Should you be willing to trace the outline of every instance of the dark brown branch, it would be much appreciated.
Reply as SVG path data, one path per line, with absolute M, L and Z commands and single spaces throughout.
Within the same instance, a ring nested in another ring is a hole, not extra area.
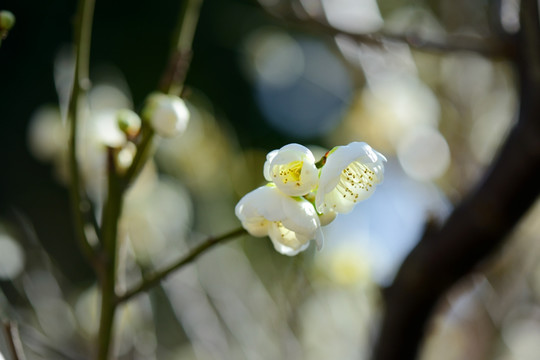
M 538 18 L 538 5 L 536 0 L 522 0 L 521 29 L 518 35 L 518 54 L 516 66 L 520 81 L 520 104 L 518 121 L 484 179 L 470 195 L 458 206 L 440 229 L 427 232 L 403 263 L 393 283 L 386 293 L 386 310 L 373 355 L 373 360 L 406 359 L 415 359 L 424 334 L 427 322 L 441 296 L 454 284 L 500 246 L 506 237 L 535 201 L 540 192 L 540 101 L 536 98 L 540 92 L 540 26 Z

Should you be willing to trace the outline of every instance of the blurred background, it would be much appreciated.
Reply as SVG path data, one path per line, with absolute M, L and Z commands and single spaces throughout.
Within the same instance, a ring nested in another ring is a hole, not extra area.
M 436 43 L 456 34 L 480 41 L 499 36 L 490 1 L 300 0 L 204 0 L 193 47 L 194 55 L 188 76 L 185 97 L 193 114 L 185 136 L 160 142 L 154 161 L 148 164 L 129 193 L 121 223 L 121 286 L 126 286 L 173 261 L 197 241 L 239 227 L 233 208 L 242 196 L 264 182 L 262 168 L 267 152 L 291 142 L 305 144 L 319 157 L 334 146 L 364 140 L 388 158 L 385 180 L 372 197 L 324 228 L 326 242 L 320 253 L 313 247 L 293 259 L 276 253 L 268 239 L 245 237 L 209 251 L 194 264 L 169 277 L 161 286 L 121 307 L 117 323 L 116 357 L 127 359 L 368 359 L 381 314 L 381 289 L 390 284 L 402 260 L 421 235 L 427 219 L 443 220 L 485 171 L 514 120 L 518 101 L 515 75 L 509 61 L 487 58 L 473 52 L 418 51 L 399 41 L 384 41 L 378 46 L 362 44 L 317 25 L 315 19 L 347 33 L 413 33 Z M 66 186 L 66 130 L 61 124 L 73 67 L 71 39 L 75 1 L 2 0 L 0 8 L 14 12 L 17 22 L 0 48 L 0 152 L 2 156 L 0 188 L 0 315 L 18 323 L 27 359 L 83 359 L 88 357 L 97 325 L 98 297 L 95 280 L 74 242 Z M 431 324 L 421 359 L 536 359 L 540 349 L 540 250 L 535 242 L 540 228 L 540 206 L 534 207 L 500 252 L 447 294 Z M 165 65 L 181 1 L 96 1 L 91 59 L 91 89 L 79 154 L 88 193 L 98 206 L 102 198 L 104 171 L 103 151 L 97 140 L 115 136 L 109 126 L 112 112 L 119 108 L 140 109 L 146 96 L 156 88 Z M 518 0 L 502 0 L 501 23 L 507 33 L 518 30 Z

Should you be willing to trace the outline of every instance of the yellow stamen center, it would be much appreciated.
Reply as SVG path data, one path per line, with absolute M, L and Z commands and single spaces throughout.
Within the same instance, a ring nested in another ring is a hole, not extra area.
M 300 186 L 301 174 L 302 169 L 303 165 L 303 161 L 294 161 L 287 164 L 277 166 L 274 172 L 274 176 L 276 179 L 279 175 L 279 179 L 285 184 L 289 182 L 295 182 L 296 186 Z

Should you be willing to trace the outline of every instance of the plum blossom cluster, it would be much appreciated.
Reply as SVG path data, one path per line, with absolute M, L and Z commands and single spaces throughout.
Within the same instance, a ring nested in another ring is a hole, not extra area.
M 370 197 L 379 183 L 383 181 L 385 157 L 363 142 L 353 142 L 347 145 L 335 147 L 316 162 L 313 153 L 304 146 L 293 143 L 268 153 L 263 171 L 267 184 L 254 190 L 243 197 L 236 206 L 235 212 L 244 227 L 251 235 L 259 237 L 269 236 L 276 250 L 281 253 L 290 256 L 295 255 L 307 248 L 311 240 L 315 240 L 318 250 L 322 247 L 324 238 L 321 227 L 333 221 L 339 213 L 349 213 L 357 203 Z

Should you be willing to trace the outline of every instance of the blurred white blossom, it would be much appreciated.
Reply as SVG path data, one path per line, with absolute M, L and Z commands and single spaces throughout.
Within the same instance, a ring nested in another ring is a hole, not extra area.
M 150 95 L 148 103 L 144 111 L 144 116 L 148 118 L 152 127 L 156 132 L 159 135 L 163 137 L 172 137 L 180 134 L 184 132 L 187 126 L 190 117 L 190 113 L 186 105 L 182 99 L 176 96 L 171 95 L 167 95 L 160 93 Z
M 50 161 L 59 156 L 59 154 L 67 149 L 67 141 L 68 133 L 66 128 L 62 123 L 60 112 L 57 107 L 49 106 L 43 106 L 34 112 L 30 121 L 28 132 L 28 143 L 30 150 L 35 157 L 42 161 Z

